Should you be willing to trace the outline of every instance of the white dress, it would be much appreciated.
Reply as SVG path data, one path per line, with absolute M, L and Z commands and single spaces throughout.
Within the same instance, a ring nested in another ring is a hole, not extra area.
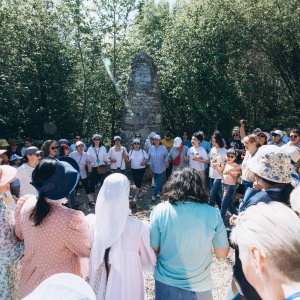
M 111 247 L 109 256 L 110 270 L 108 280 L 106 286 L 106 272 L 103 262 L 98 270 L 96 277 L 96 282 L 94 290 L 96 294 L 97 300 L 142 300 L 146 298 L 144 283 L 143 271 L 153 272 L 156 261 L 156 256 L 150 245 L 150 238 L 149 225 L 142 222 L 129 216 L 128 216 L 125 228 L 121 236 L 121 249 L 114 249 Z M 117 271 L 111 263 L 111 254 L 113 250 L 119 256 L 121 256 L 122 265 Z M 95 219 L 89 215 L 88 218 L 91 234 L 93 236 L 95 223 Z M 90 265 L 93 265 L 92 254 L 91 252 L 90 261 Z

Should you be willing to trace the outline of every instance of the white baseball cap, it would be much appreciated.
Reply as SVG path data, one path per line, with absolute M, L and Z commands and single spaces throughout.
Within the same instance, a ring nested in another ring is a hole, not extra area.
M 161 140 L 161 139 L 160 135 L 156 134 L 157 135 L 154 135 L 153 139 L 156 139 Z
M 182 143 L 182 139 L 180 137 L 176 137 L 174 140 L 174 145 L 172 146 L 176 147 L 180 147 L 180 146 Z

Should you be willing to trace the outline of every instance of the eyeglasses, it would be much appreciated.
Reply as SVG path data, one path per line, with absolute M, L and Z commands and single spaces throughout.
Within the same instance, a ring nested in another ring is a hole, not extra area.
M 273 133 L 272 134 L 273 137 L 278 136 L 279 136 L 279 134 Z
M 228 158 L 235 158 L 235 156 L 233 155 L 227 155 Z
M 290 138 L 297 138 L 299 136 L 297 135 L 290 135 Z
M 99 141 L 101 140 L 97 138 L 92 141 Z
M 57 150 L 58 148 L 58 146 L 54 146 L 49 148 L 52 150 Z

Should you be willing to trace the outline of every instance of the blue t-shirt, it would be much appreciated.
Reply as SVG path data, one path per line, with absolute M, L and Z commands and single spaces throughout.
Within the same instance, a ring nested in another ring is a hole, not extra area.
M 154 274 L 154 279 L 165 284 L 196 292 L 205 291 L 212 289 L 211 269 L 212 259 L 212 245 L 218 248 L 228 248 L 227 234 L 220 214 L 215 208 L 205 204 L 201 204 L 193 202 L 178 203 L 177 205 L 171 205 L 168 201 L 158 204 L 151 213 L 150 222 L 150 231 L 151 247 L 155 248 L 160 247 L 158 259 Z

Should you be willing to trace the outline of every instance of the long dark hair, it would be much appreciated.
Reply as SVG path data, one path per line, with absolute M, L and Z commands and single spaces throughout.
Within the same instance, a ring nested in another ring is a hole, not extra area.
M 41 148 L 41 150 L 42 150 L 45 157 L 48 157 L 50 153 L 50 146 L 53 142 L 57 143 L 56 142 L 55 140 L 48 140 L 44 142 Z
M 165 200 L 169 200 L 170 204 L 176 205 L 176 202 L 182 202 L 189 201 L 204 204 L 209 202 L 208 194 L 206 192 L 204 186 L 203 188 L 203 183 L 199 174 L 194 168 L 188 167 L 183 167 L 173 172 L 169 179 L 166 183 L 163 188 L 162 199 Z
M 109 260 L 109 256 L 110 248 L 108 248 L 105 250 L 104 259 L 105 267 L 107 275 L 106 277 L 106 281 L 108 281 L 109 274 L 110 270 L 108 260 Z
M 215 138 L 216 143 L 218 144 L 219 148 L 223 148 L 224 146 L 224 144 L 222 136 L 219 132 L 215 132 L 211 137 L 211 138 Z
M 45 158 L 37 165 L 32 174 L 32 179 L 36 186 L 39 187 L 43 184 L 44 181 L 53 175 L 57 167 L 57 161 L 54 159 L 49 158 Z M 49 203 L 45 200 L 45 196 L 44 192 L 41 191 L 37 200 L 37 202 L 30 215 L 30 221 L 31 219 L 36 227 L 42 224 L 43 219 L 48 215 L 50 211 L 50 207 Z

